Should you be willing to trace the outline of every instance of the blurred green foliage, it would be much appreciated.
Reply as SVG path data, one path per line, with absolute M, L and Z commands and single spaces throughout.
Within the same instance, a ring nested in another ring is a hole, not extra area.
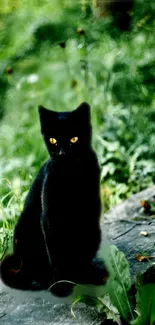
M 132 23 L 131 31 L 121 32 L 115 25 L 111 16 L 107 15 L 97 18 L 94 14 L 94 9 L 91 2 L 54 0 L 48 1 L 23 2 L 19 0 L 9 1 L 1 0 L 0 9 L 0 109 L 1 125 L 0 150 L 1 192 L 0 221 L 0 239 L 3 246 L 6 228 L 11 230 L 16 219 L 20 214 L 27 191 L 39 169 L 48 156 L 41 137 L 38 117 L 37 106 L 41 104 L 54 110 L 71 110 L 75 108 L 84 100 L 89 102 L 92 107 L 92 121 L 94 130 L 93 145 L 98 155 L 101 166 L 101 192 L 104 211 L 134 193 L 139 191 L 153 184 L 155 177 L 155 95 L 154 91 L 155 71 L 155 63 L 154 20 L 155 6 L 154 2 L 137 0 L 131 13 Z

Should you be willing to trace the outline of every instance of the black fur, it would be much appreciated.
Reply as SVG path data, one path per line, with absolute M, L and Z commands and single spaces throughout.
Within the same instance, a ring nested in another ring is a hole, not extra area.
M 1 276 L 3 281 L 8 285 L 16 288 L 34 290 L 47 288 L 56 281 L 64 279 L 82 283 L 103 284 L 103 280 L 105 273 L 102 261 L 96 262 L 95 257 L 100 244 L 101 235 L 99 223 L 101 206 L 100 197 L 100 171 L 96 155 L 91 146 L 91 133 L 90 108 L 87 103 L 82 103 L 77 109 L 71 112 L 58 113 L 46 109 L 40 106 L 39 111 L 41 130 L 44 140 L 50 155 L 49 159 L 41 168 L 28 194 L 23 211 L 15 228 L 14 235 L 14 254 L 4 259 L 1 266 Z M 53 290 L 57 295 L 63 295 L 67 294 L 65 285 L 61 284 L 61 289 Z M 72 137 L 78 137 L 78 141 L 74 143 L 69 142 Z M 57 139 L 57 144 L 51 144 L 49 140 L 51 138 Z

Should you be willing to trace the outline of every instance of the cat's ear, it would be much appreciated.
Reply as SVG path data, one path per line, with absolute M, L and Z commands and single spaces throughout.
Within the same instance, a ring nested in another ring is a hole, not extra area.
M 47 114 L 48 116 L 50 112 L 51 111 L 46 108 L 40 105 L 38 107 L 38 111 L 40 119 L 41 120 L 47 116 Z
M 39 104 L 38 109 L 40 120 L 40 121 L 52 119 L 52 120 L 57 117 L 57 112 L 50 110 L 40 105 Z
M 85 102 L 82 103 L 77 107 L 75 111 L 77 112 L 77 114 L 83 118 L 86 118 L 84 119 L 90 120 L 90 109 L 91 109 L 89 104 Z
M 57 112 L 55 112 L 44 107 L 40 105 L 41 106 L 38 106 L 39 117 L 40 121 L 41 128 L 41 132 L 44 133 L 46 132 L 49 125 L 51 126 L 52 122 L 55 123 L 55 122 L 57 118 Z

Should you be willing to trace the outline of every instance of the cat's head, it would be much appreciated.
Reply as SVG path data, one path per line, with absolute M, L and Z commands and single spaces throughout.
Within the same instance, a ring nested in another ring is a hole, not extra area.
M 41 128 L 41 132 L 42 134 L 48 150 L 51 157 L 63 157 L 67 156 L 78 157 L 85 153 L 90 149 L 91 145 L 91 131 L 90 110 L 90 106 L 86 103 L 82 103 L 78 108 L 73 111 L 69 112 L 57 112 L 47 109 L 42 106 L 39 106 L 39 112 Z

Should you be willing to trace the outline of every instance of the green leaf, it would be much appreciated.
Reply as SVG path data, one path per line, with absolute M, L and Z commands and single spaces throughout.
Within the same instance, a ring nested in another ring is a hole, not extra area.
M 71 309 L 71 313 L 74 318 L 76 318 L 76 316 L 73 309 L 76 304 L 80 302 L 82 302 L 88 305 L 96 307 L 98 310 L 99 312 L 102 309 L 103 305 L 102 301 L 98 298 L 87 296 L 78 296 L 74 301 L 72 304 Z
M 148 284 L 141 287 L 140 288 L 138 292 L 138 307 L 137 305 L 138 313 L 140 314 L 135 320 L 131 322 L 131 325 L 154 325 L 155 323 L 155 284 Z
M 102 298 L 99 299 L 103 302 L 102 310 L 103 308 L 103 311 L 106 315 L 106 319 L 111 319 L 116 323 L 119 325 L 121 325 L 121 322 L 119 313 L 116 307 L 112 305 L 109 295 L 110 294 L 107 294 Z
M 118 310 L 121 316 L 126 320 L 130 319 L 134 319 L 128 296 L 127 294 L 131 286 L 131 281 L 128 262 L 125 257 L 124 253 L 118 250 L 116 246 L 112 245 L 113 246 L 107 246 L 104 250 L 102 256 L 104 259 L 105 264 L 108 270 L 110 275 L 108 280 L 107 283 L 107 291 L 109 294 L 112 303 Z

